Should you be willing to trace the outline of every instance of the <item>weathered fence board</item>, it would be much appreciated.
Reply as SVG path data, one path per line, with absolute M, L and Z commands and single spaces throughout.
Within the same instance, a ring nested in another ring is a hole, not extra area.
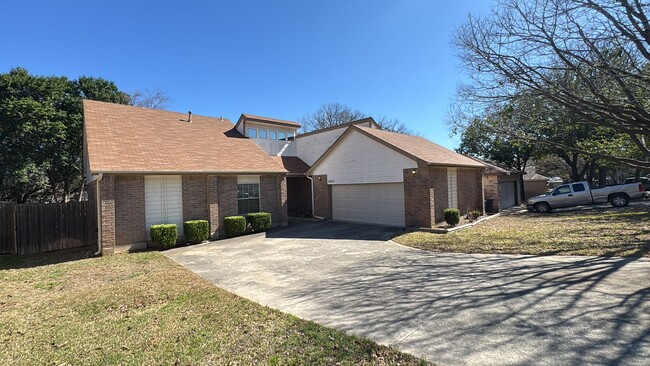
M 96 219 L 88 201 L 74 202 L 47 204 L 8 204 L 0 206 L 0 253 L 29 254 L 72 248 L 96 244 Z
M 15 225 L 14 208 L 12 203 L 0 203 L 0 254 L 5 253 L 16 253 L 15 242 Z

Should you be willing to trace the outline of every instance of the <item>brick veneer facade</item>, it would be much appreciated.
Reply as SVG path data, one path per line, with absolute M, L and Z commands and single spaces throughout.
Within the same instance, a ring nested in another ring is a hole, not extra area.
M 462 215 L 469 211 L 476 210 L 484 211 L 484 204 L 482 180 L 484 169 L 470 168 L 458 168 L 457 174 L 458 194 L 458 205 Z
M 104 253 L 111 254 L 115 252 L 116 237 L 115 234 L 116 229 L 115 212 L 115 176 L 109 175 L 105 175 L 99 183 L 100 199 L 98 206 L 100 213 L 101 222 L 97 224 L 101 229 L 101 242 Z
M 327 175 L 314 175 L 313 178 L 314 202 L 314 215 L 317 216 L 329 219 L 332 219 L 331 187 L 327 182 Z
M 145 187 L 143 175 L 105 175 L 99 184 L 100 196 L 99 208 L 101 215 L 102 252 L 108 255 L 121 250 L 128 250 L 133 244 L 144 243 L 147 239 L 147 230 L 145 220 Z M 211 239 L 216 239 L 225 236 L 224 217 L 238 214 L 237 191 L 237 175 L 184 175 L 182 179 L 183 220 L 204 219 L 210 222 Z M 276 225 L 287 225 L 286 180 L 282 174 L 260 176 L 261 209 L 270 211 Z M 89 199 L 93 205 L 96 200 L 95 190 L 98 183 L 94 182 L 89 185 Z
M 286 179 L 280 175 L 268 175 L 264 176 L 260 176 L 260 183 L 261 211 L 271 213 L 273 224 L 278 226 L 283 225 L 287 225 L 288 221 L 287 212 L 287 196 Z
M 417 169 L 403 169 L 405 210 L 405 225 L 411 227 L 433 227 L 436 223 L 444 220 L 444 211 L 448 206 L 448 190 L 447 171 L 446 167 L 421 166 Z M 482 177 L 483 169 L 469 168 L 458 168 L 457 172 L 459 208 L 463 211 L 476 209 L 483 210 L 483 198 Z
M 145 187 L 143 175 L 131 176 L 121 175 L 119 176 L 114 176 L 115 204 L 115 242 L 116 246 L 132 244 L 133 243 L 143 243 L 147 241 L 147 232 L 142 228 L 145 228 Z
M 484 196 L 485 200 L 492 199 L 492 211 L 497 212 L 502 211 L 501 202 L 501 191 L 500 183 L 511 182 L 515 184 L 515 204 L 517 205 L 521 203 L 521 198 L 519 178 L 519 174 L 513 174 L 509 175 L 503 174 L 486 174 L 483 176 Z
M 207 195 L 207 175 L 184 175 L 182 178 L 182 188 L 183 216 L 183 221 L 192 220 L 206 220 L 209 216 L 209 208 L 206 203 Z

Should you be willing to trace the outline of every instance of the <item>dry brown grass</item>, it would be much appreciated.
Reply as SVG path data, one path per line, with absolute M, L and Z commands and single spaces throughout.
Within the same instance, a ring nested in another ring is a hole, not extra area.
M 394 238 L 397 243 L 432 251 L 472 253 L 492 253 L 550 255 L 628 256 L 650 257 L 650 214 L 647 206 L 630 206 L 625 208 L 596 208 L 584 211 L 556 212 L 548 214 L 524 213 L 504 215 L 481 223 L 472 228 L 446 234 L 436 234 L 425 232 L 410 232 Z
M 19 268 L 0 270 L 0 342 L 0 365 L 130 364 L 137 365 L 186 364 L 348 364 L 353 365 L 380 364 L 425 364 L 420 360 L 392 349 L 264 307 L 218 288 L 155 252 L 136 254 L 126 254 L 19 269 L 24 264 L 35 265 L 34 259 L 0 257 L 0 268 Z

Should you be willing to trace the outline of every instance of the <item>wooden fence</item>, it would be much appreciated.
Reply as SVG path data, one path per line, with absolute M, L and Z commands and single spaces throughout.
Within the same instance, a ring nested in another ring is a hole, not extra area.
M 0 204 L 0 253 L 28 254 L 52 251 L 97 244 L 97 231 L 96 216 L 88 201 L 80 202 L 55 203 L 51 204 Z

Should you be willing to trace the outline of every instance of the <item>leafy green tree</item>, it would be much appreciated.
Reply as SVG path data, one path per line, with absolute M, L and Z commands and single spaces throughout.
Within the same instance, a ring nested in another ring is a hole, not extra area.
M 0 75 L 0 200 L 10 200 L 20 203 L 34 201 L 53 202 L 70 200 L 73 192 L 80 192 L 83 184 L 82 165 L 82 102 L 84 98 L 103 101 L 126 104 L 130 101 L 129 95 L 118 90 L 114 83 L 100 78 L 82 77 L 76 80 L 71 80 L 65 77 L 31 75 L 25 68 L 15 68 L 8 73 Z

